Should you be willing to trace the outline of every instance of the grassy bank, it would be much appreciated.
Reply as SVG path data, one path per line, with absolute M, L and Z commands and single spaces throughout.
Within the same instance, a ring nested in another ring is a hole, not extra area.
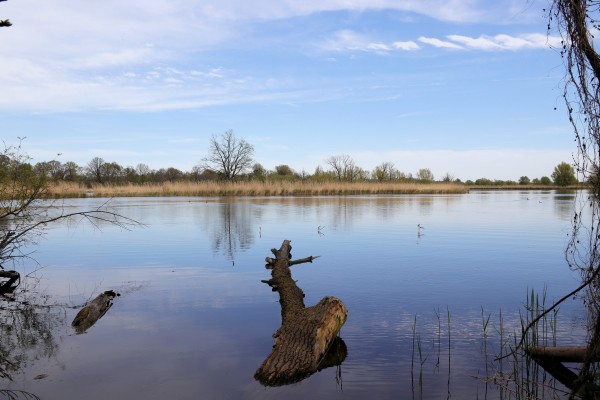
M 172 196 L 309 196 L 336 195 L 387 194 L 460 194 L 468 192 L 468 188 L 461 184 L 445 183 L 420 184 L 414 183 L 386 183 L 364 182 L 356 183 L 334 182 L 317 183 L 311 182 L 238 182 L 234 183 L 216 182 L 178 182 L 159 184 L 94 185 L 90 188 L 85 186 L 71 183 L 59 183 L 50 187 L 49 193 L 51 197 L 60 198 L 93 197 L 149 197 Z

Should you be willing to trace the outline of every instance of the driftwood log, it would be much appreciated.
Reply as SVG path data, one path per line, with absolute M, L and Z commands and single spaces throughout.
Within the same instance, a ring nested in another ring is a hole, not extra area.
M 265 386 L 277 386 L 297 382 L 326 367 L 340 364 L 345 359 L 347 351 L 344 343 L 337 336 L 347 317 L 347 309 L 341 300 L 332 296 L 325 297 L 316 305 L 309 307 L 304 306 L 304 294 L 291 277 L 290 265 L 313 261 L 316 257 L 309 257 L 291 262 L 291 246 L 289 240 L 284 240 L 280 249 L 271 249 L 276 258 L 266 257 L 267 268 L 272 268 L 271 279 L 263 282 L 271 286 L 273 290 L 278 292 L 282 319 L 281 327 L 273 335 L 275 342 L 272 351 L 253 376 Z
M 0 282 L 0 295 L 9 294 L 13 292 L 17 288 L 20 283 L 20 274 L 16 271 L 0 271 L 0 278 L 6 278 L 8 279 Z
M 578 375 L 562 363 L 583 363 L 588 355 L 588 346 L 533 346 L 526 349 L 526 353 L 557 380 L 570 389 L 573 389 Z M 593 354 L 591 361 L 596 362 L 600 361 L 600 355 Z
M 72 322 L 72 326 L 78 335 L 86 332 L 92 326 L 105 314 L 112 305 L 112 300 L 120 294 L 110 290 L 99 295 L 80 310 L 77 314 Z

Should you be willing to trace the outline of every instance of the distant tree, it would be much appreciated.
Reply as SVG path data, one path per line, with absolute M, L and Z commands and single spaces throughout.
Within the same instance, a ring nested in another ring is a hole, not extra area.
M 573 167 L 569 164 L 565 162 L 562 162 L 556 166 L 551 176 L 555 184 L 559 186 L 566 186 L 576 184 L 577 180 Z
M 455 181 L 455 178 L 450 173 L 446 173 L 446 175 L 442 178 L 442 182 L 449 183 Z
M 209 147 L 209 154 L 203 159 L 208 167 L 220 173 L 228 181 L 233 181 L 240 174 L 251 167 L 253 163 L 253 159 L 254 147 L 243 139 L 238 139 L 231 129 L 219 136 L 213 135 L 210 140 Z
M 531 183 L 529 177 L 525 176 L 521 176 L 519 179 L 519 185 L 527 185 Z
M 279 165 L 275 167 L 275 172 L 277 175 L 286 176 L 293 176 L 295 173 L 292 168 L 287 165 Z
M 422 168 L 424 169 L 419 169 L 416 176 L 417 180 L 418 180 L 422 182 L 433 182 L 434 180 L 434 176 L 432 172 L 427 168 Z
M 264 181 L 266 179 L 267 173 L 266 169 L 260 163 L 256 163 L 252 166 L 252 170 L 251 177 L 260 181 Z
M 391 181 L 394 177 L 396 171 L 395 166 L 393 162 L 382 162 L 380 165 L 376 166 L 372 173 L 374 179 L 378 181 Z
M 486 178 L 478 178 L 474 183 L 475 185 L 484 186 L 490 186 L 494 184 L 495 183 L 491 180 Z
M 78 181 L 80 178 L 80 169 L 81 169 L 76 163 L 72 161 L 67 161 L 69 162 L 64 163 L 64 180 L 72 182 Z
M 99 183 L 103 183 L 104 179 L 104 166 L 106 163 L 102 158 L 98 157 L 94 157 L 86 166 L 86 174 L 92 179 Z
M 103 180 L 107 182 L 113 183 L 117 183 L 122 176 L 123 168 L 122 166 L 115 162 L 108 162 L 103 165 L 102 170 Z
M 320 165 L 317 165 L 314 172 L 310 178 L 311 181 L 320 182 L 324 182 L 337 179 L 337 176 L 333 174 L 333 173 L 329 171 L 325 171 Z
M 346 165 L 350 162 L 352 162 L 350 156 L 346 155 L 338 155 L 332 156 L 325 160 L 328 165 L 332 168 L 332 172 L 337 178 L 341 182 L 344 178 Z
M 149 166 L 143 163 L 138 163 L 135 169 L 139 179 L 140 183 L 143 183 L 147 181 L 151 173 L 151 170 Z
M 552 180 L 548 177 L 546 176 L 542 176 L 540 179 L 540 184 L 543 185 L 550 185 L 552 184 Z

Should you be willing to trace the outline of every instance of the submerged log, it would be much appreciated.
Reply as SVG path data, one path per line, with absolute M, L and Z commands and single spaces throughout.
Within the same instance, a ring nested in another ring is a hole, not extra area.
M 112 300 L 120 294 L 110 290 L 99 295 L 79 311 L 72 322 L 72 326 L 78 335 L 86 332 L 92 326 L 105 314 L 112 305 Z
M 272 351 L 255 373 L 255 378 L 264 385 L 271 386 L 277 386 L 297 382 L 328 366 L 339 365 L 346 358 L 346 348 L 341 339 L 336 340 L 338 334 L 347 317 L 347 309 L 340 299 L 330 296 L 324 298 L 317 304 L 311 307 L 304 307 L 304 294 L 291 277 L 290 265 L 298 264 L 302 262 L 311 262 L 315 257 L 309 257 L 295 261 L 290 260 L 291 245 L 289 240 L 285 240 L 279 250 L 272 249 L 275 259 L 267 257 L 268 268 L 272 268 L 272 278 L 267 281 L 263 281 L 279 292 L 279 300 L 281 307 L 282 325 L 273 335 L 275 342 Z M 327 351 L 334 346 L 337 351 L 333 355 Z M 343 351 L 338 350 L 343 347 Z
M 541 366 L 557 380 L 570 389 L 574 388 L 578 375 L 570 369 L 566 367 L 563 363 L 583 363 L 588 355 L 588 346 L 533 346 L 526 349 L 526 354 L 530 356 L 533 360 Z M 595 362 L 600 361 L 600 355 L 594 353 L 590 361 Z
M 0 278 L 8 278 L 8 279 L 0 283 L 0 295 L 8 294 L 13 293 L 20 283 L 20 274 L 16 271 L 0 271 Z

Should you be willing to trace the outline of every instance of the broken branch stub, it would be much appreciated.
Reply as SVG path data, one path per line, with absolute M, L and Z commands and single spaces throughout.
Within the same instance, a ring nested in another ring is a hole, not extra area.
M 284 240 L 280 250 L 272 249 L 275 259 L 267 258 L 267 262 L 272 268 L 272 279 L 264 281 L 279 293 L 279 301 L 281 305 L 282 324 L 274 335 L 275 343 L 271 352 L 254 375 L 258 381 L 267 386 L 277 386 L 297 382 L 328 366 L 340 365 L 346 355 L 346 346 L 337 336 L 347 317 L 347 309 L 341 300 L 332 296 L 325 297 L 314 306 L 304 307 L 304 292 L 297 286 L 291 276 L 290 265 L 313 261 L 316 257 L 308 257 L 294 261 L 290 260 L 291 245 L 289 240 Z M 327 353 L 333 346 L 336 350 L 335 354 Z M 345 351 L 338 351 L 341 347 Z

